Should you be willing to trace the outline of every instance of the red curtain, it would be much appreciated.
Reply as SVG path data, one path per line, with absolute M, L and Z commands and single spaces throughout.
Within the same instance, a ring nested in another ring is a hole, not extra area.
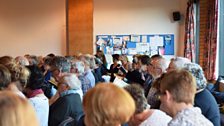
M 218 19 L 217 21 L 218 15 L 218 0 L 208 0 L 208 8 L 207 10 L 208 14 L 206 30 L 205 35 L 205 44 L 203 58 L 203 66 L 202 66 L 204 70 L 206 78 L 209 80 L 211 80 L 215 79 L 215 70 L 216 58 L 217 40 L 217 27 Z
M 193 62 L 195 62 L 195 48 L 194 31 L 194 23 L 195 25 L 194 18 L 194 0 L 189 0 L 188 2 L 186 15 L 185 24 L 185 36 L 184 40 L 185 44 L 184 51 L 184 57 L 188 58 L 189 59 Z

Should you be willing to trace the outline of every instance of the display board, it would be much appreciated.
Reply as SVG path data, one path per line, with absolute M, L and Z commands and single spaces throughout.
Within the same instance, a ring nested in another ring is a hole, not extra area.
M 103 50 L 105 54 L 125 54 L 129 55 L 140 54 L 152 55 L 156 54 L 167 55 L 174 55 L 174 35 L 172 34 L 151 34 L 147 35 L 97 35 L 96 37 L 96 41 L 97 49 Z

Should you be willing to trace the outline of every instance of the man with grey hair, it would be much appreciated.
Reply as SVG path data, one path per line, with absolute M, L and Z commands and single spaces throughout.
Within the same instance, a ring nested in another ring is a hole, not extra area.
M 90 80 L 92 88 L 93 87 L 94 87 L 96 83 L 96 81 L 93 73 L 92 70 L 95 65 L 95 62 L 93 62 L 91 55 L 87 54 L 86 55 L 82 55 L 80 56 L 80 60 L 84 62 L 85 66 L 85 76 Z
M 77 94 L 75 90 L 79 90 L 81 87 L 81 83 L 75 74 L 73 74 L 69 73 L 71 74 L 66 74 L 62 76 L 62 77 L 59 81 L 58 90 L 60 97 L 50 106 L 49 119 L 49 126 L 56 126 L 60 124 L 69 117 L 72 118 L 73 122 L 71 123 L 76 126 L 78 122 L 80 117 L 83 115 L 82 102 L 80 97 L 79 94 Z
M 84 95 L 89 89 L 90 89 L 92 88 L 90 80 L 85 76 L 85 64 L 81 61 L 77 61 L 73 63 L 72 66 L 74 70 L 74 72 L 78 77 L 81 82 L 81 87 Z
M 194 106 L 199 107 L 201 110 L 203 115 L 212 122 L 214 126 L 220 126 L 220 115 L 218 105 L 213 95 L 206 89 L 207 83 L 207 81 L 205 77 L 202 69 L 201 66 L 195 63 L 188 63 L 187 65 L 186 63 L 183 69 L 184 69 L 188 71 L 195 77 L 196 81 L 196 86 L 197 90 L 194 101 Z
M 58 83 L 62 76 L 66 75 L 66 74 L 70 73 L 71 69 L 71 63 L 64 57 L 60 56 L 57 56 L 53 57 L 53 58 L 50 64 L 50 69 L 52 73 L 52 75 L 57 83 Z M 59 97 L 59 91 L 57 91 L 57 92 L 49 101 L 50 104 L 54 103 Z M 75 90 L 77 94 L 78 92 L 79 96 L 80 94 L 81 100 L 83 95 L 81 88 L 79 90 Z
M 158 83 L 154 83 L 156 79 L 157 79 L 164 73 L 165 73 L 168 66 L 166 59 L 160 55 L 155 55 L 151 57 L 151 61 L 149 66 L 148 64 L 148 72 L 153 78 L 153 82 L 150 83 L 152 83 L 151 86 L 150 90 L 148 91 L 147 100 L 149 105 L 150 103 L 151 107 L 151 108 L 155 109 L 159 109 L 159 108 L 158 104 L 159 100 L 157 96 L 158 91 L 159 91 L 158 87 L 160 86 L 156 85 L 154 85 Z
M 61 77 L 65 74 L 70 73 L 71 65 L 71 64 L 65 57 L 59 56 L 55 56 L 52 60 L 50 64 L 51 69 L 50 67 L 50 69 L 52 73 L 52 75 L 56 81 L 59 81 L 60 80 L 60 76 Z

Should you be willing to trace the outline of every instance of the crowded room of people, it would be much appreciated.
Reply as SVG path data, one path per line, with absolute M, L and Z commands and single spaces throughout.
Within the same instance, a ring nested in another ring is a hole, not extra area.
M 0 126 L 224 126 L 224 65 L 223 51 L 224 47 L 224 4 L 224 0 L 104 0 L 0 0 L 0 120 Z

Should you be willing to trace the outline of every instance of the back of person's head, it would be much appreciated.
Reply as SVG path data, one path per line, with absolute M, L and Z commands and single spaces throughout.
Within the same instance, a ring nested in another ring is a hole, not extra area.
M 84 74 L 85 72 L 85 64 L 81 61 L 77 61 L 73 63 L 72 66 L 75 70 L 75 72 L 77 72 L 79 74 Z
M 80 60 L 84 62 L 85 66 L 88 66 L 90 69 L 94 69 L 95 65 L 95 61 L 93 56 L 89 54 L 84 54 L 86 55 L 81 55 L 80 58 Z
M 27 84 L 27 88 L 31 89 L 32 90 L 40 89 L 43 85 L 44 81 L 44 77 L 43 73 L 39 67 L 35 65 L 31 65 L 33 66 L 27 66 L 27 68 L 28 68 L 30 72 L 30 76 Z
M 59 82 L 60 84 L 64 84 L 68 86 L 69 90 L 70 89 L 76 90 L 81 88 L 81 82 L 80 81 L 75 74 L 69 73 L 67 74 L 66 74 L 63 76 L 62 77 Z
M 190 63 L 192 62 L 188 59 L 184 57 L 174 57 L 176 58 L 172 58 L 170 61 L 169 67 L 167 69 L 168 73 L 169 72 L 176 69 L 180 69 L 184 68 L 185 64 Z
M 95 57 L 94 60 L 95 58 L 95 63 L 97 66 L 101 66 L 103 63 L 100 58 Z
M 53 57 L 56 55 L 52 53 L 51 53 L 46 56 Z
M 196 81 L 197 90 L 205 89 L 207 85 L 207 81 L 204 75 L 204 73 L 200 65 L 199 65 L 195 63 L 188 63 L 187 65 L 186 63 L 184 69 L 188 71 L 195 77 Z
M 156 54 L 152 56 L 151 57 L 152 61 L 154 59 L 158 59 L 156 58 L 160 59 L 158 58 L 163 58 L 162 55 Z
M 97 50 L 97 52 L 95 56 L 100 59 L 103 63 L 105 66 L 107 63 L 106 58 L 102 50 Z
M 150 57 L 147 55 L 143 55 L 139 56 L 139 59 L 142 65 L 149 65 L 150 63 Z
M 56 69 L 60 71 L 61 72 L 65 72 L 69 73 L 71 68 L 71 64 L 65 57 L 61 56 L 57 56 L 53 57 L 53 58 L 50 65 L 51 67 L 51 69 Z
M 29 60 L 29 64 L 32 65 L 38 65 L 39 63 L 38 57 L 34 55 L 30 55 L 28 59 Z
M 31 105 L 29 104 L 27 100 L 21 97 L 20 97 L 13 93 L 9 91 L 1 91 L 0 94 L 0 125 L 3 126 L 27 126 L 31 125 L 34 126 L 38 126 L 38 123 L 35 112 Z
M 135 84 L 130 84 L 132 85 L 129 85 L 123 88 L 128 92 L 129 92 L 130 96 L 131 95 L 135 102 L 136 107 L 135 114 L 142 113 L 149 105 L 148 106 L 147 101 L 144 94 L 144 90 L 139 85 Z
M 126 63 L 129 62 L 127 55 L 123 54 L 120 56 L 120 59 L 122 63 Z
M 11 82 L 11 75 L 9 71 L 4 65 L 0 64 L 0 90 L 1 90 L 8 87 L 8 86 Z
M 2 64 L 6 66 L 9 64 L 15 63 L 15 61 L 13 57 L 9 56 L 4 56 L 0 57 L 0 64 Z
M 47 56 L 45 57 L 44 58 L 44 65 L 50 65 L 52 61 L 53 58 L 48 56 Z
M 118 54 L 114 54 L 112 55 L 113 61 L 119 61 L 120 55 Z
M 28 66 L 29 64 L 29 62 L 27 58 L 22 56 L 17 56 L 15 59 L 15 61 L 19 64 L 23 66 Z
M 85 124 L 88 126 L 115 126 L 127 122 L 133 114 L 135 110 L 135 104 L 130 94 L 123 89 L 111 83 L 100 83 L 102 84 L 98 84 L 93 88 L 88 91 L 84 97 L 83 104 L 85 115 Z
M 165 93 L 167 91 L 171 94 L 174 101 L 178 103 L 194 104 L 194 98 L 196 91 L 196 84 L 195 79 L 192 75 L 192 74 L 185 70 L 175 70 L 170 72 L 166 74 L 165 74 L 161 81 L 160 86 L 160 91 L 161 93 Z

